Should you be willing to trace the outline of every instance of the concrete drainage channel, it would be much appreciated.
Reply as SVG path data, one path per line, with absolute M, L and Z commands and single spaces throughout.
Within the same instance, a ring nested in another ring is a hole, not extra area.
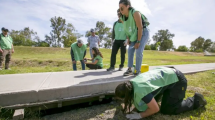
M 0 116 L 1 119 L 10 119 L 17 120 L 24 119 L 24 117 L 28 119 L 28 118 L 32 116 L 31 114 L 32 114 L 39 118 L 48 115 L 65 112 L 68 111 L 77 109 L 82 108 L 89 107 L 95 105 L 106 104 L 112 102 L 114 94 L 108 94 L 104 95 L 100 95 L 84 98 L 73 100 L 61 101 L 44 104 L 36 105 L 38 106 L 33 105 L 23 108 L 15 107 L 17 108 L 12 108 L 12 106 L 5 109 L 1 109 Z

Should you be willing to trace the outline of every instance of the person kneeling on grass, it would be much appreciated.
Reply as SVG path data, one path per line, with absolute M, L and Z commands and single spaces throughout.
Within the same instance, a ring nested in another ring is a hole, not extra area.
M 93 58 L 91 59 L 85 58 L 85 60 L 89 60 L 94 62 L 90 62 L 90 63 L 86 61 L 85 62 L 86 66 L 91 69 L 102 69 L 103 67 L 103 57 L 98 48 L 94 47 L 92 49 Z
M 82 66 L 82 70 L 85 70 L 84 58 L 86 54 L 86 50 L 87 46 L 85 44 L 84 45 L 82 40 L 78 40 L 78 41 L 72 44 L 71 47 L 71 53 L 70 51 L 72 61 L 73 63 L 73 70 L 75 71 L 77 70 L 77 66 L 76 65 L 77 61 L 80 61 Z
M 176 69 L 172 68 L 161 67 L 155 69 L 139 75 L 130 81 L 119 84 L 115 90 L 116 99 L 123 100 L 124 104 L 123 112 L 126 113 L 128 110 L 130 113 L 130 109 L 133 103 L 135 107 L 140 113 L 136 113 L 128 114 L 125 116 L 129 119 L 139 119 L 147 117 L 152 115 L 158 112 L 159 110 L 162 114 L 169 115 L 176 115 L 184 112 L 193 110 L 198 108 L 203 107 L 207 104 L 207 102 L 201 94 L 197 93 L 192 97 L 190 97 L 185 100 L 182 100 L 185 98 L 185 94 L 187 87 L 187 80 L 183 74 L 183 73 Z M 157 103 L 161 97 L 162 96 L 161 106 L 159 109 L 158 103 Z

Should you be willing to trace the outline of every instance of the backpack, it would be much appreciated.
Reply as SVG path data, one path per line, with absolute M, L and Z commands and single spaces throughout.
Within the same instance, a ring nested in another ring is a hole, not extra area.
M 143 14 L 139 13 L 141 14 L 142 22 L 143 27 L 146 28 L 149 24 L 150 26 L 149 20 L 148 22 L 147 16 L 146 18 Z M 131 10 L 133 16 L 134 11 L 133 7 Z M 139 11 L 138 10 L 138 12 L 139 12 Z

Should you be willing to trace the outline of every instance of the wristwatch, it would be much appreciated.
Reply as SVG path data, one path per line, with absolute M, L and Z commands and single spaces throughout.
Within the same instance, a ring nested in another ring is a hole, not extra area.
M 138 41 L 137 39 L 136 43 L 140 43 L 139 39 Z

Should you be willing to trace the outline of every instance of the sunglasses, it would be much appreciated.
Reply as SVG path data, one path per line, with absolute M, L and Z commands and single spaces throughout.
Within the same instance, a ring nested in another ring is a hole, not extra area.
M 122 6 L 120 9 L 120 11 L 123 11 L 124 10 Z

